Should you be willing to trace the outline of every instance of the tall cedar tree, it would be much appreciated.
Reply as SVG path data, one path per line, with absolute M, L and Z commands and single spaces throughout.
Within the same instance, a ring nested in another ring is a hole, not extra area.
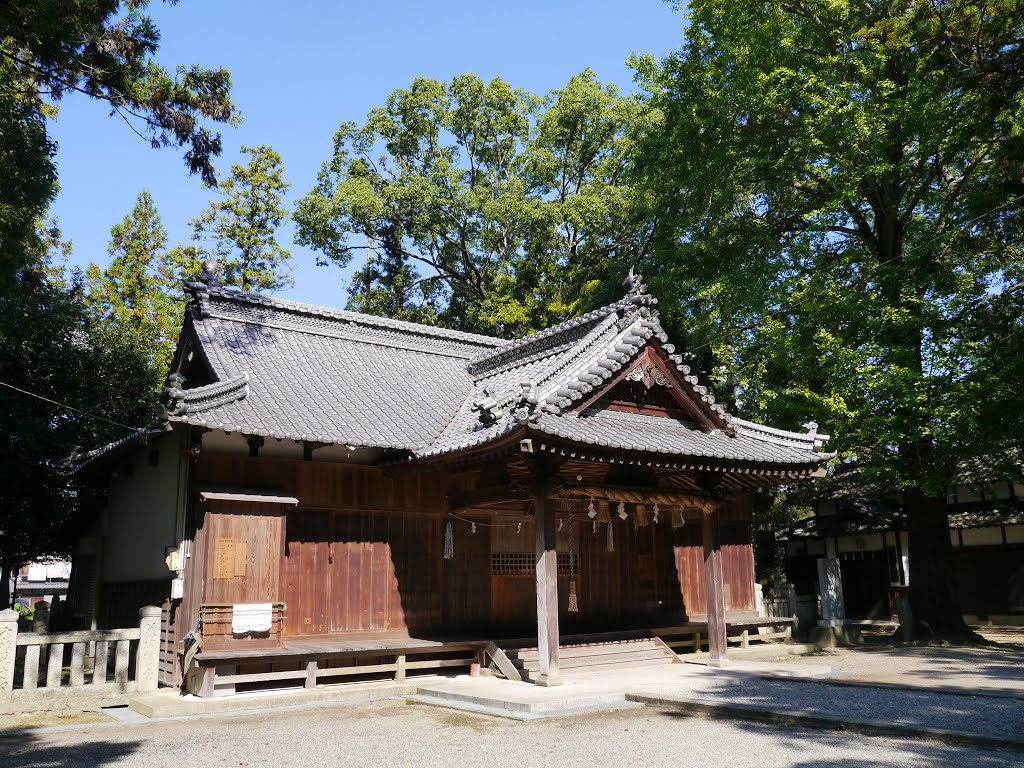
M 591 306 L 615 263 L 639 256 L 647 246 L 647 231 L 636 223 L 641 206 L 623 180 L 632 156 L 632 136 L 647 114 L 640 102 L 598 82 L 588 69 L 545 98 L 533 96 L 497 78 L 488 83 L 468 73 L 445 83 L 419 77 L 409 88 L 394 91 L 382 106 L 371 111 L 365 124 L 344 123 L 335 135 L 334 156 L 323 165 L 317 185 L 296 206 L 297 241 L 321 252 L 323 260 L 346 266 L 356 253 L 369 256 L 353 282 L 350 307 L 433 322 L 458 329 L 505 335 L 529 332 L 570 317 Z
M 277 229 L 289 214 L 284 204 L 284 197 L 291 184 L 284 180 L 282 157 L 270 147 L 263 145 L 255 148 L 242 146 L 241 152 L 252 156 L 246 165 L 233 164 L 227 177 L 219 182 L 218 189 L 221 199 L 211 201 L 207 210 L 191 222 L 195 244 L 174 249 L 171 255 L 175 270 L 187 279 L 197 279 L 205 261 L 215 261 L 218 278 L 227 285 L 237 286 L 244 291 L 275 291 L 292 285 L 290 274 L 290 252 L 279 244 L 276 237 Z
M 80 275 L 65 280 L 62 270 L 49 263 L 42 255 L 34 254 L 36 267 L 18 271 L 10 288 L 0 293 L 0 380 L 23 391 L 0 385 L 0 607 L 6 607 L 9 574 L 26 560 L 47 555 L 68 555 L 80 522 L 96 510 L 90 506 L 95 497 L 87 485 L 72 489 L 59 471 L 61 459 L 72 453 L 76 446 L 92 447 L 125 434 L 124 425 L 147 423 L 153 412 L 152 393 L 159 382 L 150 358 L 141 352 L 136 337 L 119 324 L 106 323 L 86 307 Z
M 121 222 L 112 228 L 109 250 L 112 259 L 105 269 L 90 263 L 86 273 L 86 303 L 102 321 L 121 326 L 125 333 L 136 338 L 141 352 L 151 360 L 157 373 L 168 370 L 180 327 L 183 304 L 172 284 L 174 276 L 168 274 L 167 234 L 148 190 L 142 190 L 131 212 Z
M 682 48 L 659 64 L 648 58 L 634 62 L 650 102 L 662 117 L 643 143 L 642 178 L 656 199 L 661 228 L 652 272 L 693 342 L 715 365 L 721 382 L 753 416 L 815 417 L 835 433 L 834 448 L 902 486 L 910 539 L 912 609 L 918 634 L 965 634 L 953 584 L 944 494 L 962 464 L 983 456 L 998 462 L 1024 434 L 1020 392 L 1022 328 L 1022 205 L 1024 194 L 1024 13 L 1021 2 L 1002 0 L 981 5 L 938 0 L 890 2 L 693 0 Z
M 146 11 L 148 0 L 89 0 L 71 3 L 55 3 L 44 0 L 21 0 L 0 4 L 0 177 L 5 181 L 0 186 L 0 280 L 8 280 L 40 250 L 36 227 L 57 192 L 56 144 L 47 137 L 46 120 L 56 115 L 56 105 L 69 93 L 77 92 L 101 101 L 153 147 L 168 146 L 185 148 L 185 165 L 209 184 L 215 183 L 213 160 L 221 151 L 221 137 L 203 125 L 204 120 L 233 124 L 238 118 L 230 97 L 230 75 L 225 69 L 179 68 L 173 75 L 153 60 L 161 36 Z

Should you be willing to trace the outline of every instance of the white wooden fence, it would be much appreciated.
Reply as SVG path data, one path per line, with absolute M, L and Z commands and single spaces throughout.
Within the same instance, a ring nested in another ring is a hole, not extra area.
M 37 709 L 58 709 L 79 704 L 106 706 L 126 703 L 132 693 L 157 689 L 161 608 L 147 605 L 140 610 L 140 622 L 138 628 L 89 631 L 55 632 L 18 632 L 18 613 L 11 610 L 0 611 L 0 712 L 30 711 Z

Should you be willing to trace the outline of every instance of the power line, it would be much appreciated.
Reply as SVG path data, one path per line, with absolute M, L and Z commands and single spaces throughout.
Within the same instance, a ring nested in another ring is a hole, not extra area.
M 132 432 L 138 433 L 143 431 L 136 427 L 131 427 L 121 423 L 102 416 L 96 415 L 75 407 L 23 389 L 8 383 L 0 381 L 0 385 L 15 391 L 58 406 L 64 409 L 75 412 L 92 419 L 105 422 L 114 425 Z

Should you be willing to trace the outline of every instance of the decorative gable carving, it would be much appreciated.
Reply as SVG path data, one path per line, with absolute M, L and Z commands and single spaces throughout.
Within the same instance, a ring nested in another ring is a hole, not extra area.
M 674 385 L 658 366 L 652 363 L 647 363 L 637 365 L 624 376 L 624 380 L 631 381 L 640 382 L 648 389 L 657 386 L 672 388 Z
M 721 430 L 731 434 L 732 430 L 718 412 L 707 403 L 703 392 L 696 390 L 682 373 L 676 371 L 655 341 L 648 343 L 632 363 L 619 375 L 609 379 L 605 386 L 579 404 L 575 410 L 592 409 L 618 411 L 670 418 L 691 422 L 697 427 L 709 431 Z

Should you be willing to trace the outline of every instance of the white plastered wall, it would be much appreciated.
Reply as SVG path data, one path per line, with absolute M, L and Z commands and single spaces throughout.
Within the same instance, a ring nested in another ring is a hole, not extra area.
M 165 561 L 168 548 L 178 546 L 181 535 L 185 507 L 188 458 L 181 452 L 186 431 L 180 429 L 137 449 L 113 464 L 106 506 L 102 515 L 103 555 L 102 578 L 105 583 L 169 579 L 175 575 L 168 570 Z M 151 455 L 154 451 L 157 458 L 155 466 L 151 464 Z

